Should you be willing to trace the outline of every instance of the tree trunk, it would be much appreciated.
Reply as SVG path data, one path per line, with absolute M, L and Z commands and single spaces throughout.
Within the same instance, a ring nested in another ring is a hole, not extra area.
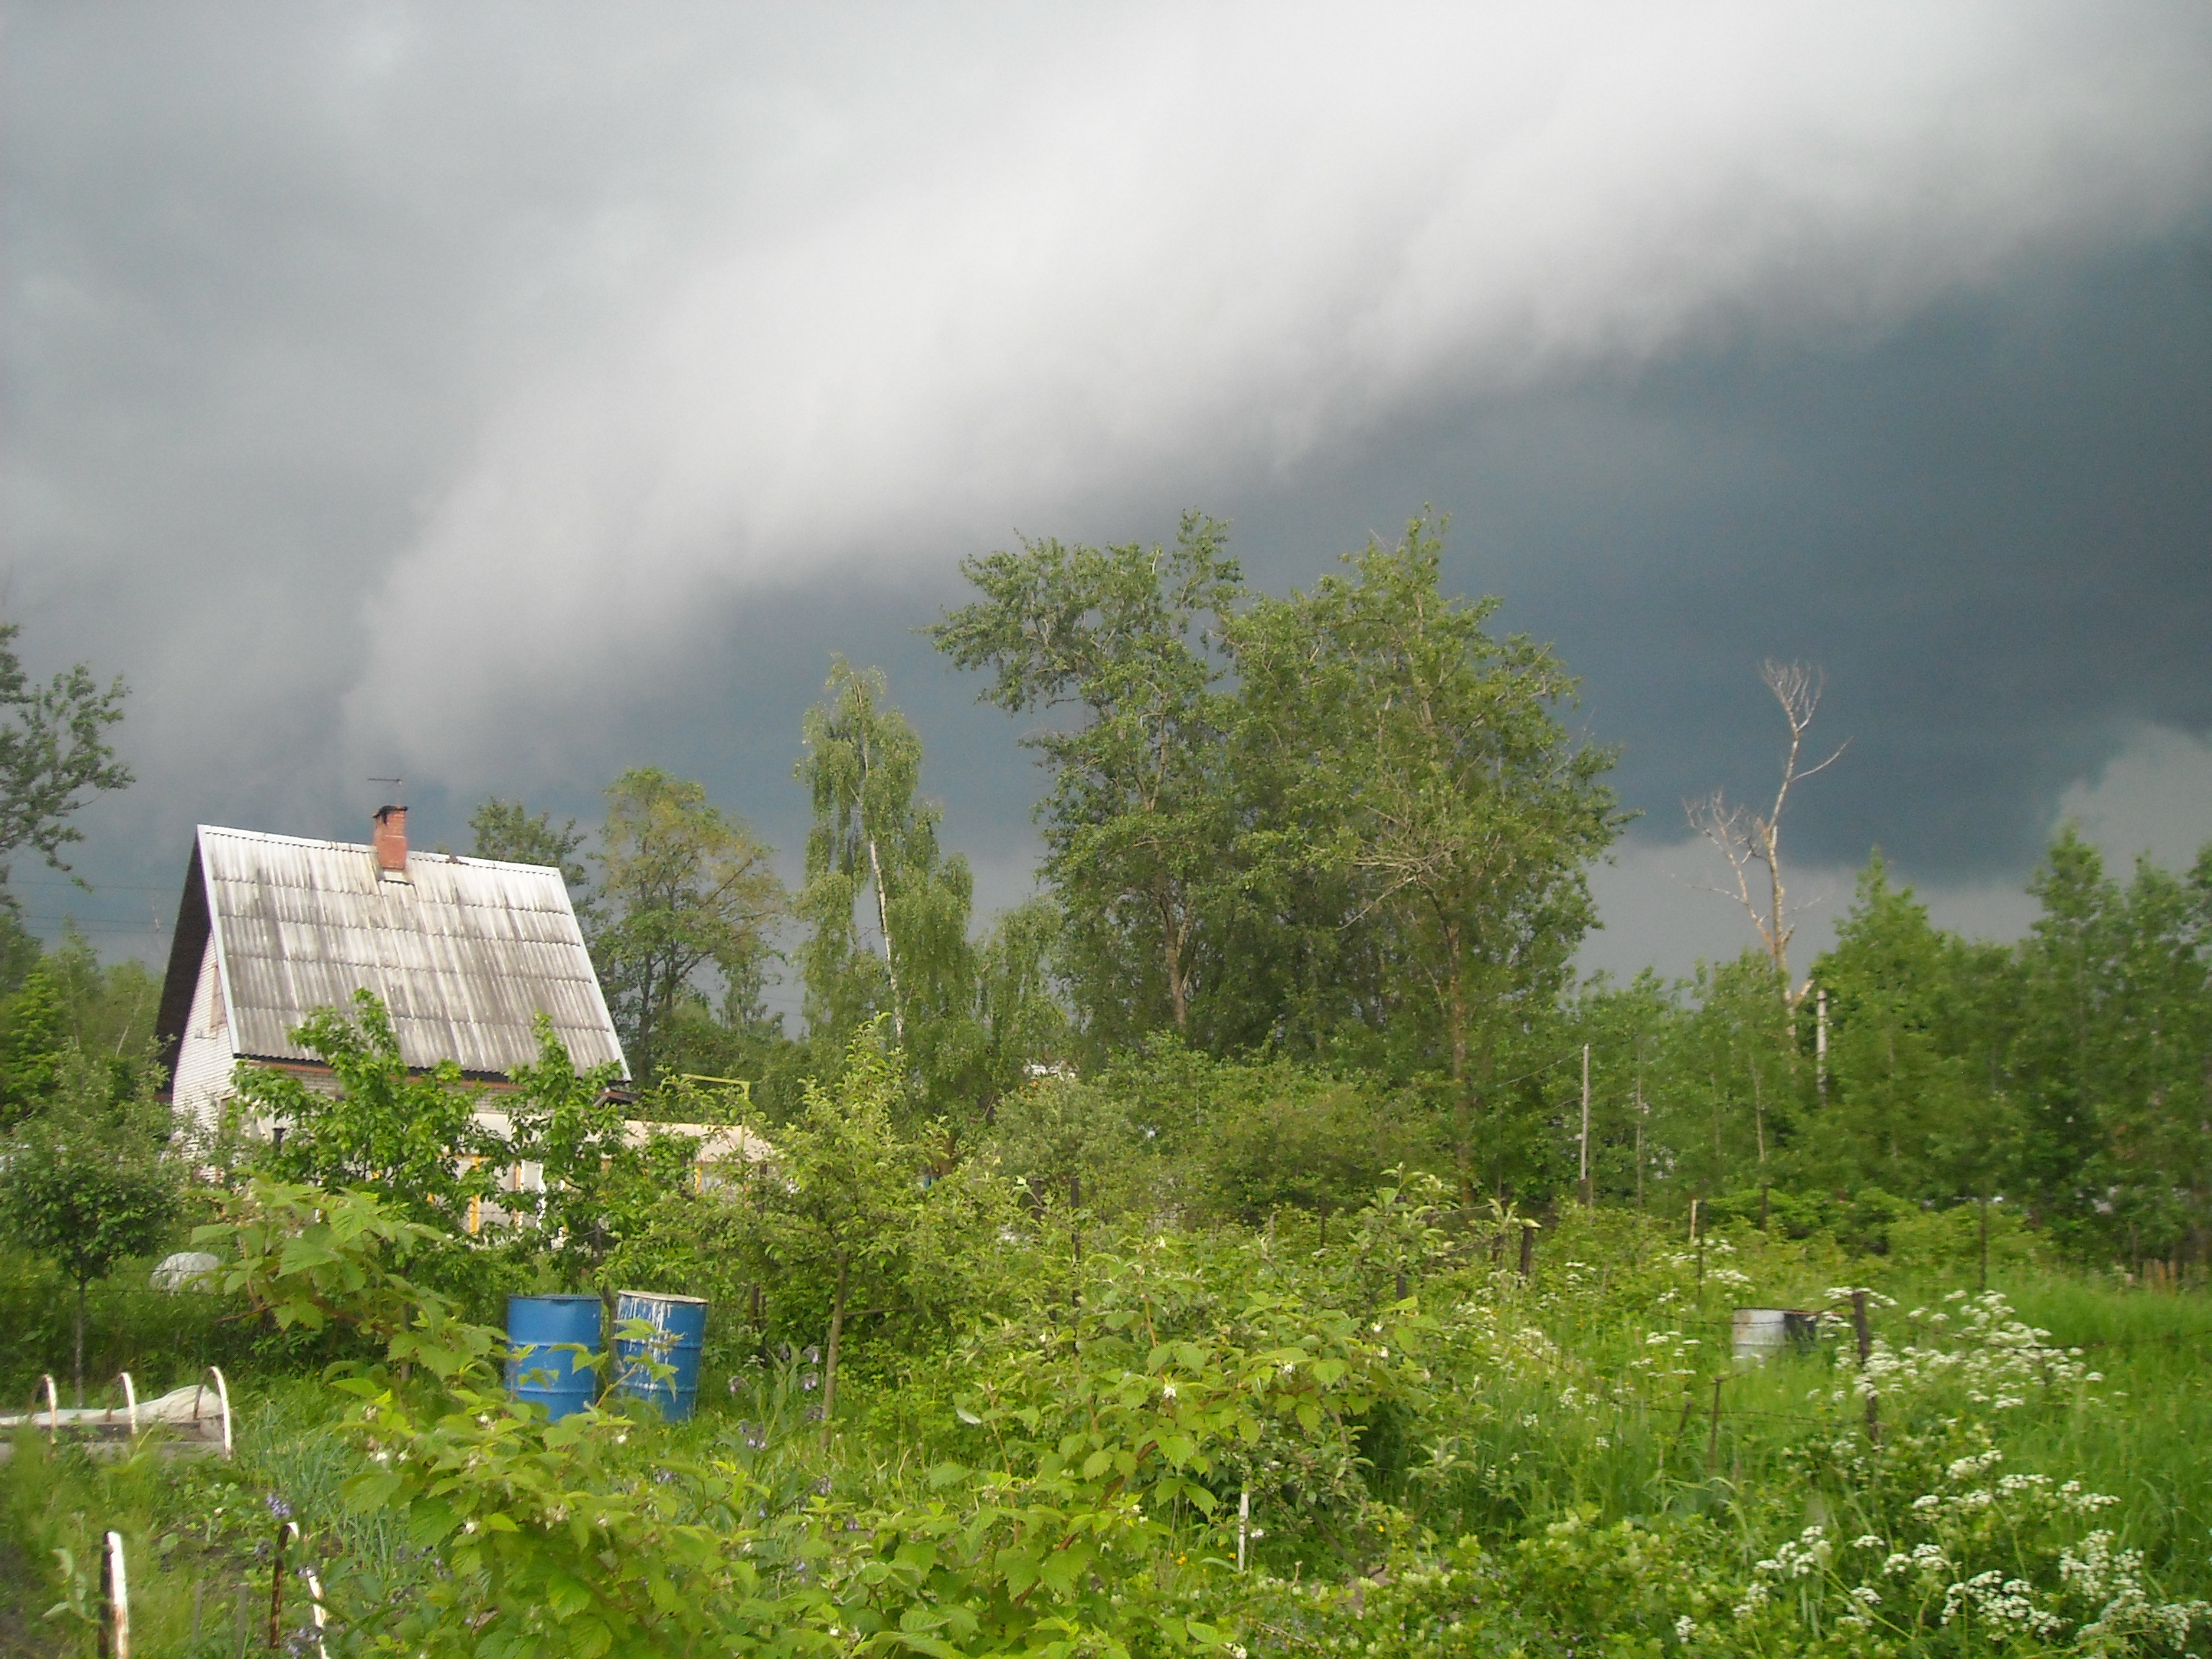
M 87 1280 L 81 1279 L 77 1280 L 74 1328 L 74 1382 L 76 1407 L 81 1410 L 84 1405 L 84 1334 L 87 1315 Z
M 842 1325 L 847 1304 L 849 1274 L 849 1256 L 842 1254 L 838 1259 L 832 1312 L 825 1352 L 823 1413 L 823 1442 L 826 1447 L 831 1438 Z
M 871 835 L 866 840 L 878 908 L 879 929 L 884 938 L 885 962 L 890 985 L 895 1041 L 903 1046 L 902 1008 L 890 927 L 889 923 L 887 890 L 876 839 Z
M 1188 1035 L 1188 988 L 1183 967 L 1182 951 L 1187 927 L 1175 922 L 1173 905 L 1163 905 L 1163 933 L 1164 963 L 1172 1018 L 1178 1035 Z
M 1749 1066 L 1753 1097 L 1756 1145 L 1763 1185 L 1767 1158 L 1767 1149 L 1764 1132 L 1763 1098 L 1757 1062 L 1754 1057 Z

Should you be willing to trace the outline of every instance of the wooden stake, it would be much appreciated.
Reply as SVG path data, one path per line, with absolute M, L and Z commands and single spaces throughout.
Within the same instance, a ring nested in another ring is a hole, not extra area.
M 1870 1358 L 1871 1337 L 1868 1296 L 1864 1289 L 1852 1291 L 1852 1314 L 1859 1368 L 1863 1374 L 1866 1370 Z M 1867 1429 L 1870 1443 L 1877 1447 L 1881 1443 L 1881 1429 L 1877 1395 L 1869 1389 L 1866 1397 Z
M 272 1579 L 266 1644 L 272 1650 L 281 1646 L 281 1632 L 285 1547 L 288 1533 L 296 1530 L 289 1521 L 280 1521 L 276 1525 L 272 1559 Z
M 1712 1401 L 1711 1412 L 1707 1462 L 1709 1472 L 1717 1467 L 1717 1438 L 1721 1412 L 1721 1396 L 1723 1376 L 1717 1374 L 1712 1377 Z
M 128 1589 L 123 1540 L 119 1533 L 110 1530 L 105 1534 L 102 1577 L 102 1614 L 100 1631 L 100 1653 L 114 1659 L 131 1659 L 131 1625 Z
M 1522 1224 L 1518 1269 L 1520 1279 L 1527 1281 L 1532 1276 L 1534 1244 L 1535 1225 L 1524 1220 Z

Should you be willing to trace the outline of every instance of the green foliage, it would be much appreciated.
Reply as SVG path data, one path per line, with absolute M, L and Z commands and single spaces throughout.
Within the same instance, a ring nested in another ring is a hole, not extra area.
M 1085 1082 L 1069 1075 L 1041 1077 L 1001 1102 L 985 1152 L 1034 1204 L 1063 1205 L 1109 1217 L 1149 1212 L 1164 1199 L 1162 1161 L 1150 1152 L 1145 1130 L 1122 1092 L 1109 1083 Z
M 52 1098 L 68 1048 L 66 1012 L 58 984 L 46 961 L 41 959 L 28 973 L 20 990 L 9 1000 L 4 1026 L 0 1026 L 0 1126 L 15 1124 L 40 1111 Z
M 60 849 L 83 838 L 70 821 L 88 794 L 119 790 L 134 781 L 128 768 L 117 760 L 106 732 L 122 720 L 126 688 L 119 678 L 102 690 L 82 663 L 57 674 L 44 686 L 33 684 L 21 665 L 15 645 L 21 624 L 0 623 L 0 886 L 5 884 L 8 858 L 19 848 L 31 847 L 54 869 L 67 870 Z
M 234 1087 L 244 1109 L 285 1130 L 257 1154 L 259 1165 L 276 1179 L 334 1188 L 364 1188 L 386 1194 L 411 1219 L 454 1234 L 465 1230 L 470 1202 L 493 1194 L 495 1170 L 505 1163 L 505 1148 L 475 1121 L 483 1091 L 465 1081 L 458 1066 L 448 1060 L 421 1072 L 410 1070 L 402 1056 L 389 1012 L 372 993 L 358 991 L 350 1014 L 327 1008 L 315 1012 L 289 1035 L 329 1068 L 336 1088 L 328 1092 L 286 1071 L 247 1061 L 238 1066 Z
M 0 1004 L 0 1130 L 33 1114 L 53 1098 L 66 1057 L 73 1048 L 104 1064 L 112 1074 L 109 1091 L 119 1097 L 133 1093 L 153 1068 L 152 1027 L 159 1000 L 159 983 L 143 963 L 132 960 L 103 967 L 83 937 L 70 928 L 50 952 L 27 937 L 24 969 L 16 988 Z
M 0 1149 L 0 1232 L 18 1247 L 55 1261 L 75 1289 L 74 1369 L 78 1398 L 82 1396 L 87 1290 L 92 1281 L 106 1277 L 119 1261 L 149 1251 L 165 1237 L 179 1205 L 180 1171 L 167 1155 L 170 1126 L 166 1109 L 152 1094 L 150 1077 L 142 1077 L 137 1092 L 118 1102 L 111 1093 L 111 1072 L 72 1046 L 61 1056 L 51 1103 L 38 1115 L 16 1126 Z
M 200 1238 L 224 1255 L 228 1293 L 295 1328 L 350 1328 L 362 1344 L 315 1415 L 246 1406 L 237 1465 L 196 1464 L 158 1480 L 149 1455 L 103 1470 L 24 1444 L 0 1476 L 0 1513 L 19 1547 L 39 1547 L 40 1607 L 68 1597 L 100 1523 L 124 1527 L 154 1651 L 180 1650 L 198 1583 L 246 1593 L 250 1629 L 265 1615 L 272 1508 L 301 1523 L 293 1559 L 317 1567 L 336 1652 L 1162 1655 L 1220 1649 L 1419 1655 L 1512 1653 L 2159 1654 L 2195 1650 L 2212 1619 L 2201 1540 L 2212 1509 L 2212 1400 L 2187 1340 L 2204 1325 L 2202 1301 L 2028 1278 L 2010 1295 L 1942 1291 L 1893 1231 L 1888 1258 L 1847 1265 L 1830 1243 L 1724 1227 L 1696 1252 L 1621 1210 L 1561 1216 L 1528 1280 L 1486 1249 L 1491 1222 L 1458 1211 L 1443 1183 L 1416 1176 L 1388 1188 L 1331 1232 L 1090 1229 L 1081 1250 L 1053 1213 L 1000 1216 L 964 1247 L 1006 1267 L 988 1280 L 973 1267 L 936 1316 L 955 1336 L 934 1347 L 906 1333 L 911 1370 L 868 1382 L 828 1443 L 815 1431 L 803 1361 L 761 1371 L 724 1414 L 667 1426 L 611 1397 L 557 1425 L 504 1394 L 500 1339 L 413 1276 L 442 1246 L 378 1197 L 256 1182 Z M 1862 1374 L 1848 1342 L 1733 1368 L 1719 1352 L 1731 1305 L 1828 1306 L 1849 1277 L 1874 1279 L 1874 1354 Z M 890 1115 L 849 1097 L 841 1115 L 884 1122 Z M 1881 1440 L 1866 1433 L 1866 1393 L 1879 1395 Z M 229 1653 L 229 1618 L 205 1621 Z
M 881 670 L 855 670 L 840 657 L 833 665 L 823 702 L 805 716 L 805 755 L 796 768 L 813 800 L 805 885 L 796 908 L 812 927 L 802 955 L 809 1033 L 819 1053 L 833 1054 L 867 1022 L 882 1015 L 916 1072 L 921 1109 L 932 1115 L 971 1121 L 988 1113 L 998 1091 L 994 1051 L 1020 1030 L 1024 989 L 1020 936 L 998 948 L 988 1027 L 978 981 L 982 963 L 969 936 L 972 882 L 965 859 L 942 854 L 937 840 L 941 809 L 919 797 L 921 742 L 889 696 Z M 881 951 L 865 943 L 858 916 L 870 915 Z
M 780 1128 L 774 1162 L 752 1169 L 743 1195 L 753 1250 L 775 1268 L 828 1282 L 830 1295 L 824 1359 L 823 1413 L 827 1433 L 833 1424 L 847 1312 L 854 1299 L 928 1292 L 919 1279 L 930 1257 L 933 1213 L 959 1206 L 963 1228 L 984 1218 L 969 1213 L 978 1177 L 973 1171 L 926 1187 L 926 1154 L 896 1127 L 904 1095 L 898 1051 L 887 1046 L 880 1023 L 854 1036 L 842 1074 L 830 1085 L 809 1081 L 802 1114 Z
M 977 949 L 977 1005 L 982 1039 L 980 1072 L 988 1115 L 1030 1078 L 1032 1067 L 1046 1070 L 1066 1062 L 1072 1051 L 1073 1030 L 1060 993 L 1060 966 L 1063 939 L 1062 915 L 1048 899 L 1032 899 L 1002 914 Z
M 534 1243 L 556 1262 L 562 1283 L 592 1283 L 610 1250 L 632 1227 L 627 1224 L 660 1188 L 650 1182 L 646 1152 L 626 1143 L 623 1105 L 609 1092 L 620 1071 L 611 1061 L 580 1073 L 548 1017 L 541 1013 L 535 1022 L 539 1058 L 510 1073 L 515 1091 L 501 1098 L 512 1125 L 505 1157 L 515 1164 L 536 1164 L 543 1183 L 536 1192 L 506 1192 L 499 1196 L 503 1209 L 526 1215 L 540 1237 Z
M 1986 1044 L 1972 1000 L 1978 986 L 2008 966 L 1985 951 L 1934 929 L 1910 890 L 1894 890 L 1878 853 L 1860 878 L 1856 901 L 1815 972 L 1826 999 L 1831 1031 L 1827 1099 L 1818 1116 L 1819 1163 L 1842 1181 L 1947 1198 L 1997 1191 L 2008 1173 L 2001 1103 L 1986 1085 Z
M 362 1189 L 335 1191 L 259 1177 L 219 1199 L 217 1218 L 193 1230 L 193 1243 L 213 1249 L 224 1262 L 223 1291 L 241 1297 L 280 1328 L 320 1331 L 335 1322 L 362 1331 L 378 1342 L 411 1344 L 416 1328 L 439 1329 L 450 1322 L 452 1310 L 441 1297 L 407 1279 L 398 1269 L 439 1247 L 444 1237 L 435 1228 L 406 1217 L 384 1195 Z M 414 1358 L 411 1345 L 396 1357 Z
M 558 868 L 569 889 L 580 893 L 588 884 L 588 872 L 579 854 L 586 837 L 572 817 L 557 828 L 552 824 L 550 809 L 532 814 L 522 801 L 494 797 L 481 802 L 467 820 L 473 835 L 472 855 L 480 858 Z
M 1112 1045 L 1164 1024 L 1187 1033 L 1206 989 L 1200 978 L 1206 933 L 1229 896 L 1227 854 L 1237 827 L 1225 749 L 1231 699 L 1218 689 L 1224 667 L 1209 646 L 1243 591 L 1238 565 L 1224 553 L 1226 527 L 1194 512 L 1185 514 L 1175 548 L 1069 546 L 1048 538 L 963 562 L 963 573 L 984 597 L 950 613 L 927 632 L 955 664 L 993 674 L 983 698 L 1010 712 L 1073 706 L 1083 719 L 1024 736 L 1053 779 L 1044 804 L 1045 876 L 1060 900 L 1076 997 L 1097 1040 Z
M 2212 1171 L 2201 1129 L 2208 1087 L 2204 1056 L 2212 1050 L 2212 988 L 2208 988 L 2208 919 L 2202 890 L 2145 863 L 2124 889 L 2105 875 L 2100 859 L 2068 828 L 2055 842 L 2033 889 L 2044 909 L 2019 952 L 2021 983 L 2017 1029 L 2007 1053 L 2023 1145 L 2021 1173 L 2034 1198 L 2077 1228 L 2123 1243 L 2131 1260 L 2188 1245 L 2200 1258 L 2212 1238 Z
M 1455 1139 L 1464 1184 L 1474 1180 L 1474 1146 L 1508 1035 L 1552 1007 L 1593 912 L 1583 870 L 1613 840 L 1621 822 L 1604 780 L 1611 752 L 1573 743 L 1554 712 L 1576 684 L 1549 652 L 1522 637 L 1495 641 L 1486 629 L 1498 601 L 1462 602 L 1441 590 L 1442 520 L 1419 519 L 1395 549 L 1374 542 L 1309 592 L 1256 601 L 1228 632 L 1243 682 L 1240 744 L 1261 775 L 1266 805 L 1243 838 L 1260 889 L 1309 880 L 1340 888 L 1332 922 L 1374 930 L 1376 959 L 1390 965 L 1366 1016 L 1412 1048 L 1404 1067 L 1443 1071 L 1453 1083 Z
M 607 790 L 608 816 L 601 835 L 599 901 L 604 911 L 593 943 L 595 960 L 636 1079 L 648 1083 L 659 1074 L 668 1037 L 682 1010 L 704 1001 L 695 981 L 702 969 L 719 973 L 733 1006 L 748 1012 L 772 949 L 771 931 L 786 908 L 783 890 L 769 865 L 770 851 L 743 824 L 708 801 L 703 786 L 643 767 L 623 773 Z

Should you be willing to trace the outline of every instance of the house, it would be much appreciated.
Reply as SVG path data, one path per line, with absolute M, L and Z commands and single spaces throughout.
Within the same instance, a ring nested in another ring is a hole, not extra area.
M 629 1076 L 622 1049 L 561 873 L 553 868 L 409 850 L 405 807 L 386 805 L 374 815 L 372 842 L 362 845 L 200 825 L 188 865 L 156 1029 L 176 1111 L 204 1129 L 217 1122 L 240 1060 L 285 1068 L 312 1081 L 329 1073 L 289 1035 L 315 1008 L 347 1006 L 358 988 L 373 992 L 388 1008 L 404 1060 L 422 1068 L 450 1058 L 472 1079 L 495 1084 L 537 1055 L 536 1016 L 545 1013 L 580 1070 L 612 1060 Z

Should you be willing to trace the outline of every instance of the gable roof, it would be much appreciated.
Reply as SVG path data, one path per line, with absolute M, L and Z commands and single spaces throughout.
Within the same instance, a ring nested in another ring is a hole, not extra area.
M 213 939 L 235 1053 L 249 1058 L 313 1061 L 288 1035 L 319 1006 L 346 1006 L 356 988 L 371 990 L 389 1009 L 404 1060 L 413 1067 L 453 1059 L 468 1073 L 496 1077 L 537 1056 L 532 1020 L 544 1012 L 579 1069 L 624 1059 L 562 875 L 554 868 L 410 851 L 404 878 L 380 874 L 371 847 L 200 825 L 188 868 L 157 1028 L 166 1060 L 173 1067 L 206 945 Z

